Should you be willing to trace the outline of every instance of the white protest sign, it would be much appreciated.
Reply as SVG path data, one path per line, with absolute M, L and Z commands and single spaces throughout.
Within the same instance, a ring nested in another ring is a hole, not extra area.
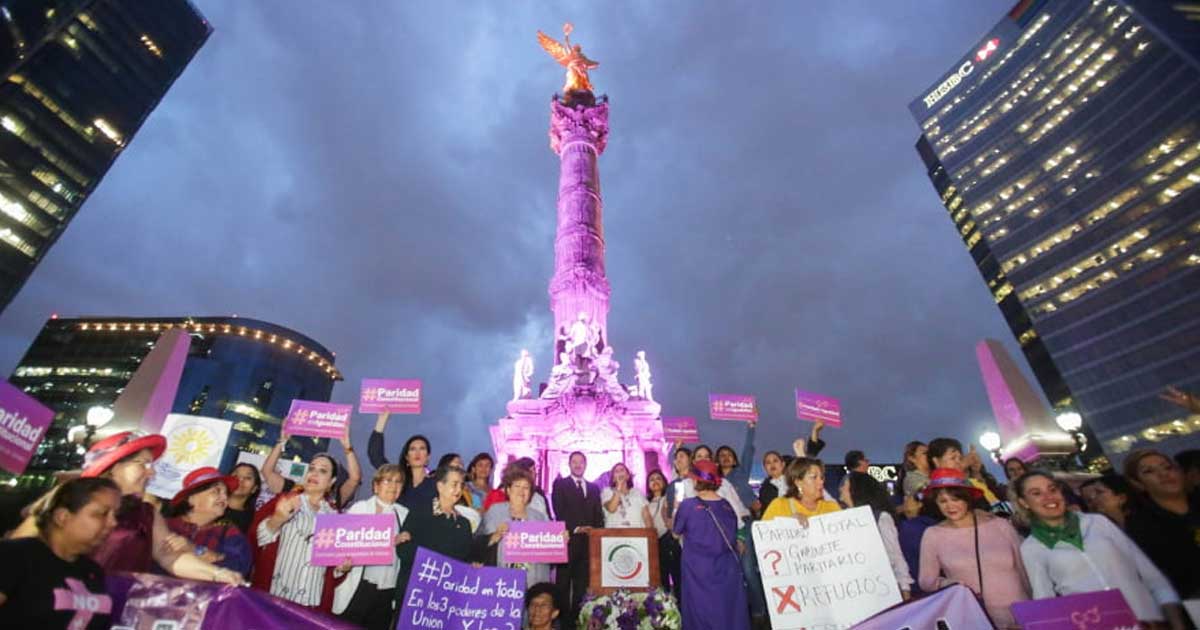
M 802 527 L 797 520 L 787 516 L 753 523 L 753 536 L 772 626 L 778 630 L 843 630 L 901 601 L 901 596 L 870 507 L 860 507 L 810 518 L 807 527 Z
M 172 498 L 182 487 L 183 478 L 198 467 L 219 467 L 232 425 L 230 421 L 206 417 L 177 414 L 169 414 L 163 423 L 161 433 L 167 440 L 167 447 L 162 457 L 155 462 L 155 473 L 147 488 L 150 493 L 163 498 Z

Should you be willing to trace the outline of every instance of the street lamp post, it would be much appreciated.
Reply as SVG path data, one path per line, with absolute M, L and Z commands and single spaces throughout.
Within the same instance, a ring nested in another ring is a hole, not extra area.
M 989 431 L 979 435 L 979 442 L 992 456 L 995 461 L 999 464 L 1003 465 L 1002 457 L 1000 449 L 1001 445 L 1001 439 L 998 433 L 993 431 Z
M 1083 460 L 1083 453 L 1086 447 L 1086 438 L 1081 430 L 1082 426 L 1082 417 L 1079 413 L 1072 411 L 1064 411 L 1056 416 L 1055 420 L 1057 425 L 1064 431 L 1070 434 L 1075 443 L 1076 448 L 1072 458 L 1076 459 L 1080 468 L 1086 468 L 1086 464 Z

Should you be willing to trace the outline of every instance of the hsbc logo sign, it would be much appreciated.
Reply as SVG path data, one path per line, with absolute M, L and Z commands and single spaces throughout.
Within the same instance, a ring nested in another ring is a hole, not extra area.
M 994 53 L 998 49 L 1000 41 L 997 37 L 990 40 L 981 48 L 975 53 L 975 59 L 980 62 L 984 61 Z
M 966 77 L 972 73 L 975 68 L 975 64 L 984 62 L 998 49 L 1000 41 L 997 37 L 985 43 L 975 54 L 972 59 L 967 60 L 958 67 L 956 71 L 948 77 L 923 99 L 927 109 L 931 108 L 945 96 L 955 89 L 962 81 Z

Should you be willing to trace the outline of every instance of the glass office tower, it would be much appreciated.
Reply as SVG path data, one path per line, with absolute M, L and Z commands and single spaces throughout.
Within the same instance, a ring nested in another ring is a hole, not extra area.
M 79 445 L 67 439 L 71 428 L 84 426 L 89 408 L 111 406 L 158 339 L 166 330 L 181 329 L 191 334 L 190 346 L 172 412 L 225 419 L 234 423 L 223 464 L 231 467 L 239 449 L 265 455 L 278 439 L 282 422 L 294 398 L 328 402 L 335 382 L 342 379 L 333 354 L 315 340 L 282 326 L 246 318 L 192 317 L 186 318 L 119 318 L 49 319 L 21 361 L 9 381 L 57 412 L 52 427 L 30 463 L 30 469 L 57 470 L 76 468 L 81 460 Z M 284 455 L 304 460 L 326 449 L 329 440 L 296 437 L 290 441 Z
M 1200 446 L 1200 419 L 1158 398 L 1168 385 L 1200 394 L 1200 66 L 1196 64 L 1194 30 L 1182 9 L 1141 14 L 1138 3 L 1113 0 L 1023 0 L 908 106 L 922 133 L 916 148 L 947 211 L 1053 407 L 1079 411 L 1105 451 L 1116 460 L 1131 448 L 1154 445 L 1169 451 Z
M 25 0 L 18 2 L 0 2 L 0 68 L 4 73 L 0 89 L 0 312 L 8 305 L 149 115 L 212 32 L 209 25 L 187 0 Z

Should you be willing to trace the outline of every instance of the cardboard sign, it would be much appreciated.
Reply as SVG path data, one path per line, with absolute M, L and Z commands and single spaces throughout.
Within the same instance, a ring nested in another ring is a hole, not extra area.
M 671 417 L 662 419 L 664 439 L 669 442 L 695 443 L 700 441 L 696 419 L 692 417 Z
M 395 515 L 390 514 L 317 514 L 310 561 L 313 566 L 338 566 L 348 559 L 354 565 L 391 565 L 396 558 L 393 539 L 396 525 Z
M 304 435 L 321 438 L 342 438 L 350 421 L 353 409 L 352 405 L 319 402 L 294 399 L 282 430 L 290 435 Z
M 42 440 L 55 415 L 53 411 L 8 382 L 0 380 L 0 468 L 19 475 L 23 473 L 32 455 Z
M 420 380 L 380 379 L 363 379 L 361 393 L 359 409 L 360 413 L 382 413 L 421 414 L 422 384 Z
M 508 533 L 505 535 L 503 553 L 504 561 L 510 563 L 539 563 L 558 564 L 568 562 L 567 543 L 568 539 L 563 521 L 515 521 L 509 523 Z
M 846 628 L 900 602 L 901 595 L 887 556 L 871 509 L 865 506 L 809 518 L 807 527 L 803 527 L 794 519 L 785 517 L 753 523 L 753 536 L 772 626 L 779 630 L 807 628 Z
M 448 629 L 464 629 L 468 628 L 514 630 L 522 627 L 526 573 L 521 570 L 490 567 L 475 568 L 466 563 L 457 561 L 422 547 L 418 547 L 395 630 L 443 628 Z
M 796 389 L 795 394 L 796 415 L 798 419 L 816 422 L 822 422 L 831 427 L 841 427 L 842 421 L 839 399 Z
M 1112 589 L 1037 600 L 1016 602 L 1012 604 L 1013 615 L 1025 630 L 1055 630 L 1061 628 L 1084 628 L 1088 630 L 1136 630 L 1140 627 L 1137 618 L 1119 590 Z
M 755 396 L 730 394 L 713 394 L 709 393 L 709 403 L 710 419 L 718 420 L 757 421 L 758 417 L 758 409 Z
M 194 470 L 201 467 L 219 467 L 222 459 L 233 422 L 214 418 L 181 414 L 168 414 L 162 425 L 162 435 L 167 439 L 167 447 L 162 457 L 154 462 L 154 475 L 147 485 L 147 491 L 158 497 L 171 498 L 181 489 L 183 479 Z

